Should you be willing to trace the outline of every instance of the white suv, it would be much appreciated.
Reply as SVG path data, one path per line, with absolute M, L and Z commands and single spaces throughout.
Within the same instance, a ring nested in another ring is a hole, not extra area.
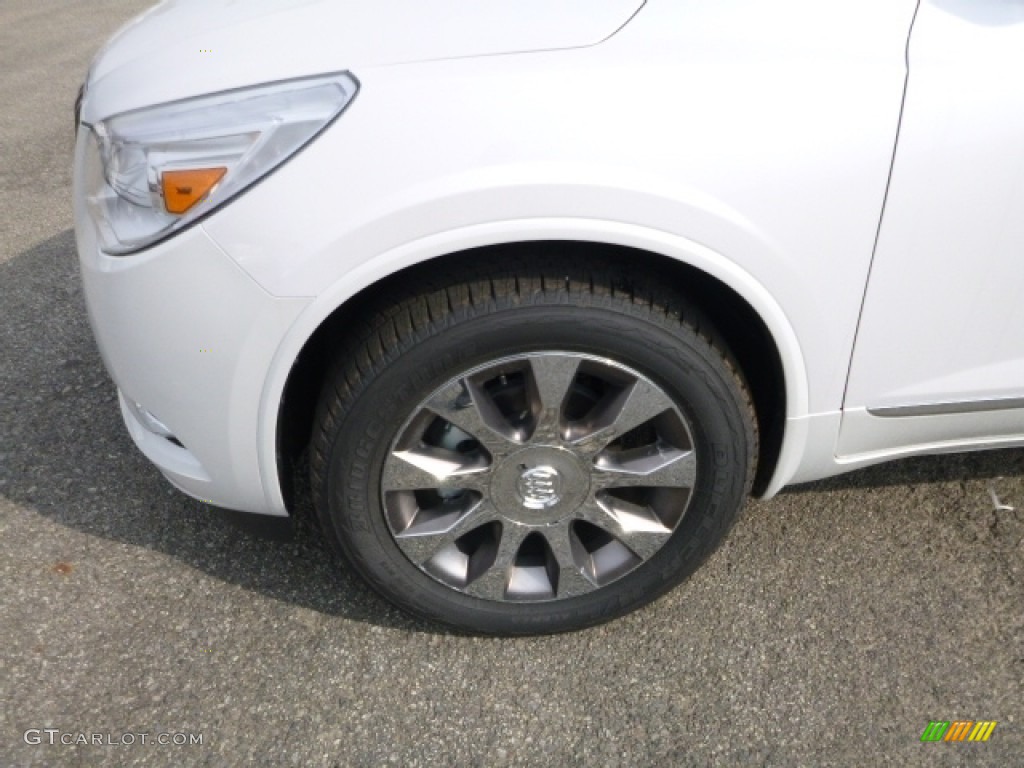
M 374 1 L 180 0 L 162 3 L 118 34 L 94 59 L 80 104 L 75 181 L 77 241 L 91 322 L 134 442 L 177 488 L 220 507 L 288 516 L 294 462 L 308 450 L 313 496 L 324 534 L 377 591 L 416 614 L 476 632 L 534 634 L 587 626 L 637 608 L 677 584 L 719 544 L 746 498 L 899 456 L 1024 444 L 1024 92 L 1005 86 L 1005 73 L 1024 71 L 1024 26 L 1018 4 L 947 0 L 723 0 Z

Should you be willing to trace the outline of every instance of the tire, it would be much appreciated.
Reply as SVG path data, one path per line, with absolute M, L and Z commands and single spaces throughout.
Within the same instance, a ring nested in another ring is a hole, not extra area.
M 375 312 L 357 341 L 341 349 L 318 402 L 310 453 L 312 492 L 321 527 L 347 563 L 384 597 L 411 614 L 473 633 L 512 635 L 555 633 L 598 624 L 643 606 L 677 585 L 695 570 L 726 536 L 749 491 L 756 459 L 757 435 L 751 398 L 734 362 L 707 322 L 673 294 L 628 278 L 611 267 L 576 262 L 516 268 L 515 275 L 476 275 L 466 271 L 421 287 Z

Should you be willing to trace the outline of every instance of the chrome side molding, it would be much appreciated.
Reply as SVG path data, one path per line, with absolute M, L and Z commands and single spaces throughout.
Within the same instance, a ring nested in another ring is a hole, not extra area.
M 1024 398 L 1002 398 L 997 399 L 956 402 L 946 402 L 900 406 L 870 407 L 866 409 L 870 415 L 883 418 L 899 418 L 903 417 L 974 413 L 1024 408 Z

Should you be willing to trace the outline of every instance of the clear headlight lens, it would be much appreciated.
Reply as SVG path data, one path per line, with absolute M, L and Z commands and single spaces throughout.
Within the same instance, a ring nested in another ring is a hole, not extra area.
M 129 254 L 163 239 L 217 208 L 291 157 L 336 118 L 353 98 L 359 86 L 349 74 L 343 73 L 221 93 L 117 115 L 91 126 L 91 144 L 86 159 L 85 175 L 87 206 L 99 230 L 101 249 L 112 254 Z

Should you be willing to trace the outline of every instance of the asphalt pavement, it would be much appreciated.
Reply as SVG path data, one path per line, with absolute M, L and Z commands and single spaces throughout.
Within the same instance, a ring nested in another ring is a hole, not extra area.
M 72 101 L 93 52 L 118 25 L 148 4 L 134 0 L 2 0 L 0 9 L 0 517 L 0 765 L 627 766 L 1024 765 L 1024 450 L 907 460 L 787 491 L 769 502 L 752 502 L 725 545 L 690 581 L 640 613 L 589 631 L 549 638 L 481 639 L 446 633 L 393 611 L 333 559 L 301 514 L 292 540 L 263 539 L 237 527 L 222 513 L 174 491 L 137 451 L 120 421 L 115 394 L 90 334 L 75 258 L 70 201 Z M 921 733 L 932 720 L 992 720 L 997 725 L 986 743 L 921 743 Z

